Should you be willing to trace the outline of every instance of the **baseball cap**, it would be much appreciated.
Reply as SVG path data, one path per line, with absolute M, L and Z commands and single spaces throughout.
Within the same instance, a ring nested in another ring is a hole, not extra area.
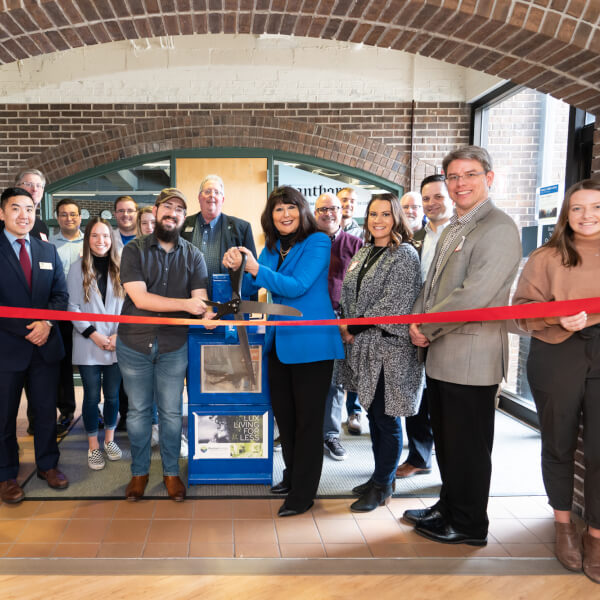
M 185 197 L 183 193 L 179 189 L 175 188 L 164 188 L 160 193 L 156 199 L 155 203 L 156 207 L 170 199 L 175 198 L 180 199 L 183 203 L 187 211 L 187 202 Z

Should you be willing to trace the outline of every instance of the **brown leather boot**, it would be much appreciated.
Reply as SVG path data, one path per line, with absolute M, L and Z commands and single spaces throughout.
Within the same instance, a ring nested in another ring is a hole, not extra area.
M 584 550 L 583 567 L 584 573 L 593 581 L 600 584 L 600 538 L 593 537 L 586 531 L 583 536 L 583 546 Z
M 582 567 L 582 557 L 580 537 L 574 523 L 561 523 L 555 521 L 555 529 L 556 533 L 555 546 L 555 552 L 556 556 L 563 566 L 572 571 L 581 571 Z
M 139 476 L 132 476 L 132 478 L 126 489 L 125 493 L 127 501 L 136 501 L 142 498 L 149 479 L 149 474 Z
M 170 498 L 177 502 L 180 502 L 184 500 L 186 494 L 186 490 L 185 486 L 181 480 L 179 476 L 163 476 L 164 483 Z

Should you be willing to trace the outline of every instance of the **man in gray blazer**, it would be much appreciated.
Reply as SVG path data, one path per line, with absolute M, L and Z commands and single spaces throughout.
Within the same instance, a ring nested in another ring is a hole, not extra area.
M 481 546 L 486 544 L 488 527 L 487 506 L 491 473 L 491 457 L 494 427 L 495 399 L 499 383 L 507 375 L 508 347 L 506 323 L 498 321 L 483 322 L 413 324 L 409 334 L 414 344 L 426 351 L 426 368 L 429 409 L 442 485 L 439 501 L 430 508 L 405 511 L 404 519 L 414 524 L 417 533 L 432 540 L 444 543 L 464 543 Z M 456 211 L 440 238 L 424 287 L 413 309 L 414 313 L 462 310 L 504 305 L 508 302 L 511 284 L 516 274 L 521 256 L 521 248 L 518 229 L 512 219 L 496 207 L 488 197 L 494 177 L 490 156 L 484 148 L 468 146 L 453 151 L 444 158 L 443 167 L 450 196 L 454 202 Z

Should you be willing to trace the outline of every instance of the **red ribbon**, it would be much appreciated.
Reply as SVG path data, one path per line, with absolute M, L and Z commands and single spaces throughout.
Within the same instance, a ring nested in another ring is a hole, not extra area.
M 589 314 L 600 313 L 600 297 L 580 299 L 483 308 L 455 311 L 347 319 L 301 320 L 254 320 L 250 321 L 240 320 L 218 321 L 219 326 L 233 325 L 300 326 L 317 326 L 347 324 L 395 324 L 471 322 L 523 319 L 574 315 L 584 310 Z M 111 322 L 160 325 L 214 325 L 215 321 L 200 319 L 190 319 L 166 317 L 150 317 L 88 313 L 0 306 L 0 317 L 33 320 Z

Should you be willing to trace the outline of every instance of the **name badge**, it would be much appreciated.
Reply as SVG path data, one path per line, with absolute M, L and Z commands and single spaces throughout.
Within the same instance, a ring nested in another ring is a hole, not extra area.
M 39 268 L 43 270 L 53 270 L 53 266 L 52 263 L 46 262 L 39 262 Z
M 49 241 L 47 235 L 45 233 L 41 232 L 39 234 L 41 240 L 47 242 Z
M 193 226 L 188 226 L 190 227 L 186 227 L 184 231 L 186 233 L 192 232 L 194 228 Z

